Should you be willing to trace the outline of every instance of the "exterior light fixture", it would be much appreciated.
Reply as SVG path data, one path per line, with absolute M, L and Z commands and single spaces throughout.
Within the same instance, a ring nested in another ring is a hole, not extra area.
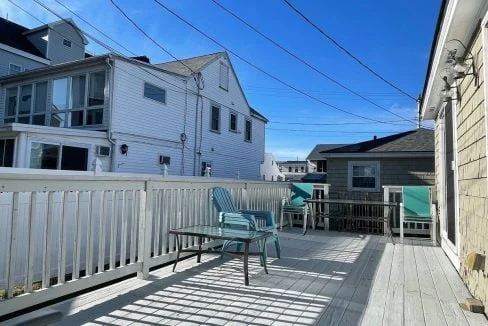
M 440 94 L 443 101 L 444 102 L 449 102 L 452 100 L 453 94 L 452 88 L 448 81 L 448 77 L 447 76 L 443 76 L 442 78 L 444 81 L 444 85 L 442 89 Z M 457 91 L 457 87 L 453 87 L 456 88 Z
M 122 144 L 120 147 L 120 151 L 122 155 L 126 155 L 127 157 L 128 149 L 128 145 L 126 144 Z
M 478 86 L 479 79 L 478 75 L 478 71 L 476 70 L 475 59 L 473 55 L 462 42 L 458 39 L 453 39 L 445 43 L 447 44 L 455 42 L 461 46 L 464 51 L 463 55 L 458 55 L 458 49 L 451 46 L 451 49 L 447 48 L 448 53 L 446 62 L 448 66 L 449 71 L 453 79 L 462 79 L 469 75 L 473 75 L 475 84 L 475 86 Z

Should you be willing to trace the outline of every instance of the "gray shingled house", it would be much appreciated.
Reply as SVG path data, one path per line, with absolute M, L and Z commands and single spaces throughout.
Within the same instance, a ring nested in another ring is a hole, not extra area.
M 428 129 L 420 128 L 418 129 L 384 137 L 347 145 L 322 145 L 315 148 L 323 148 L 313 158 L 317 161 L 326 161 L 327 183 L 331 184 L 331 192 L 371 192 L 381 193 L 383 185 L 433 185 L 435 176 L 434 163 L 434 132 Z

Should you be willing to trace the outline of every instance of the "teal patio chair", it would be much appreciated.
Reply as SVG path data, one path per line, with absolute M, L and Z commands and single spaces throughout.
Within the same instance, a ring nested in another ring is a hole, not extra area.
M 256 226 L 256 230 L 261 231 L 266 231 L 274 233 L 272 236 L 267 238 L 267 243 L 274 241 L 277 257 L 280 258 L 280 243 L 274 217 L 272 212 L 268 211 L 240 210 L 235 207 L 230 192 L 226 189 L 219 187 L 215 187 L 217 188 L 213 188 L 213 202 L 221 217 L 222 213 L 240 213 L 254 216 Z M 266 247 L 264 251 L 266 252 Z
M 253 231 L 259 229 L 256 221 L 253 215 L 249 214 L 241 213 L 231 213 L 219 212 L 219 223 L 221 227 L 234 229 L 239 230 L 244 230 Z M 236 247 L 236 251 L 241 252 L 243 243 L 239 241 L 229 240 L 225 240 L 222 246 L 221 251 L 221 259 L 225 251 L 228 251 L 234 244 Z M 265 239 L 262 244 L 259 240 L 257 244 L 259 252 L 262 252 L 261 259 L 261 263 L 263 264 L 267 257 L 266 250 L 263 250 L 262 251 Z
M 288 214 L 289 220 L 289 226 L 292 227 L 293 226 L 292 219 L 292 214 L 303 215 L 303 234 L 307 233 L 306 232 L 308 213 L 309 208 L 305 200 L 307 199 L 311 199 L 313 195 L 313 184 L 309 183 L 292 183 L 292 191 L 291 198 L 288 200 L 285 199 L 282 203 L 281 213 L 280 220 L 280 228 L 282 229 L 285 214 Z
M 436 212 L 435 205 L 432 204 L 429 186 L 404 186 L 402 189 L 402 195 L 403 199 L 400 205 L 400 237 L 404 239 L 404 223 L 412 222 L 430 224 L 431 238 L 434 244 L 436 244 Z

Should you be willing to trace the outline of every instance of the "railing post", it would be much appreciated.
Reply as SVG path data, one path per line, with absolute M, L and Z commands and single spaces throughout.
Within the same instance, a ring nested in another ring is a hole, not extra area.
M 384 199 L 384 203 L 389 203 L 389 187 L 385 186 L 382 188 L 384 189 L 383 193 Z M 389 210 L 392 208 L 388 206 L 384 206 L 384 216 L 385 218 L 389 218 Z M 385 222 L 384 220 L 384 234 L 386 234 L 387 224 L 386 220 Z M 396 208 L 393 209 L 396 210 Z
M 149 261 L 151 257 L 151 245 L 152 225 L 153 211 L 152 213 L 153 205 L 153 190 L 154 186 L 152 185 L 151 181 L 145 181 L 145 190 L 141 191 L 140 202 L 140 213 L 139 246 L 139 261 L 142 262 L 142 266 L 141 270 L 137 274 L 138 279 L 146 279 L 149 275 L 149 267 L 150 269 Z

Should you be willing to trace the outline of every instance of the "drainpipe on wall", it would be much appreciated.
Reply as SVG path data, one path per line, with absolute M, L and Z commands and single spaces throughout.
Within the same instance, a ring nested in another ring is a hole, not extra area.
M 114 79 L 114 67 L 110 64 L 111 56 L 110 54 L 106 61 L 107 64 L 110 68 L 110 77 L 107 83 L 108 90 L 109 94 L 109 116 L 107 136 L 108 141 L 111 143 L 111 154 L 110 161 L 111 159 L 110 168 L 110 172 L 115 172 L 116 156 L 116 143 L 112 137 L 112 124 L 113 102 L 113 87 L 112 87 Z
M 185 100 L 184 119 L 183 132 L 180 136 L 180 139 L 182 143 L 181 164 L 181 174 L 183 177 L 185 170 L 184 171 L 185 166 L 185 148 L 186 144 L 185 143 L 187 139 L 186 130 L 187 117 L 188 101 L 188 82 L 185 78 L 184 82 L 185 84 Z
M 204 89 L 204 83 L 203 78 L 201 72 L 198 72 L 193 76 L 196 83 L 197 89 L 196 108 L 195 106 L 196 111 L 195 120 L 195 129 L 194 142 L 193 173 L 194 176 L 197 176 L 197 153 L 199 156 L 199 160 L 201 159 L 200 154 L 201 155 L 200 151 L 197 151 L 198 137 L 197 138 L 198 130 L 198 111 L 199 101 L 201 97 L 200 91 Z M 201 139 L 201 134 L 200 137 Z

